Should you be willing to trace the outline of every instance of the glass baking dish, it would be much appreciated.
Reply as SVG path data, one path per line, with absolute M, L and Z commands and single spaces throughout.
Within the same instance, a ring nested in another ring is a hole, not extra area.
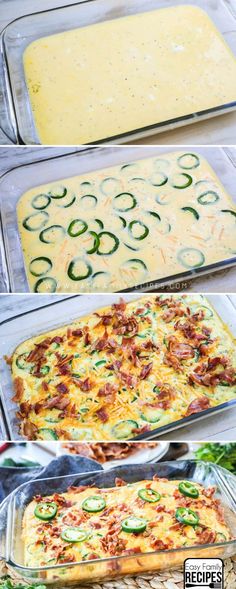
M 224 0 L 217 0 L 206 2 L 202 0 L 175 0 L 133 0 L 91 0 L 78 2 L 78 4 L 60 7 L 19 18 L 8 25 L 2 33 L 1 44 L 1 50 L 3 62 L 6 130 L 9 136 L 9 128 L 11 129 L 12 141 L 28 144 L 36 144 L 40 143 L 35 126 L 24 74 L 23 61 L 23 54 L 25 49 L 30 43 L 39 38 L 80 27 L 121 17 L 154 10 L 158 8 L 193 4 L 206 12 L 223 36 L 230 48 L 235 53 L 235 40 L 236 28 L 235 17 Z M 153 124 L 109 137 L 101 137 L 97 143 L 104 142 L 117 143 L 148 136 L 155 133 L 185 125 L 232 111 L 236 108 L 236 95 L 235 100 L 226 104 L 220 104 L 216 107 L 201 111 L 188 114 L 157 123 L 153 119 Z M 62 137 L 59 144 L 66 144 Z M 76 143 L 81 143 L 79 137 Z M 89 143 L 96 143 L 92 139 Z
M 72 154 L 50 158 L 42 161 L 20 166 L 6 173 L 0 180 L 0 209 L 1 213 L 5 254 L 2 259 L 2 269 L 7 290 L 13 292 L 29 292 L 18 228 L 16 210 L 17 203 L 23 193 L 39 184 L 38 177 L 41 184 L 56 181 L 65 178 L 115 165 L 123 164 L 148 157 L 159 156 L 172 150 L 170 147 L 142 146 L 130 146 L 128 147 L 97 147 L 85 148 Z M 229 153 L 226 148 L 214 147 L 200 147 L 196 150 L 192 146 L 187 149 L 196 152 L 205 157 L 216 173 L 228 193 L 232 195 L 236 203 L 235 189 L 235 164 L 232 158 L 232 149 Z M 236 264 L 236 255 L 232 255 L 232 257 L 212 264 L 185 271 L 176 275 L 157 279 L 154 275 L 152 282 L 143 283 L 127 289 L 123 292 L 141 291 L 143 292 L 155 290 L 162 286 L 178 282 L 181 290 L 181 282 L 216 271 L 228 268 Z
M 124 576 L 130 574 L 134 575 L 181 566 L 186 558 L 227 558 L 236 553 L 236 539 L 215 544 L 198 545 L 191 547 L 158 551 L 129 556 L 120 556 L 68 564 L 32 568 L 24 566 L 22 534 L 22 524 L 25 508 L 35 495 L 49 495 L 55 493 L 55 488 L 59 494 L 65 492 L 69 486 L 95 485 L 101 488 L 107 488 L 115 486 L 115 480 L 117 476 L 129 483 L 137 482 L 143 479 L 151 479 L 154 475 L 172 480 L 186 480 L 200 483 L 205 487 L 216 486 L 216 498 L 220 500 L 224 508 L 226 522 L 230 529 L 232 536 L 236 538 L 236 510 L 235 491 L 236 477 L 224 469 L 214 464 L 194 461 L 172 461 L 149 465 L 145 464 L 119 467 L 107 471 L 41 479 L 23 484 L 11 494 L 10 501 L 3 506 L 0 520 L 2 531 L 2 537 L 0 541 L 0 554 L 5 561 L 10 571 L 22 579 L 33 582 L 37 581 L 49 584 L 56 588 L 57 586 L 71 587 L 84 582 L 100 581 Z
M 0 392 L 10 440 L 20 440 L 24 439 L 19 433 L 19 423 L 16 414 L 18 407 L 12 400 L 13 390 L 11 372 L 4 358 L 11 355 L 19 343 L 31 337 L 48 331 L 63 325 L 67 325 L 75 319 L 81 317 L 102 307 L 118 301 L 118 295 L 108 294 L 104 295 L 83 295 L 70 297 L 64 300 L 47 305 L 43 307 L 43 314 L 40 308 L 11 318 L 0 323 Z M 235 406 L 236 398 L 205 410 L 160 427 L 148 432 L 137 435 L 132 439 L 137 440 L 152 439 L 197 421 Z M 227 295 L 209 295 L 208 299 L 224 323 L 228 325 L 232 334 L 236 339 L 236 315 L 234 307 Z M 142 295 L 127 294 L 123 296 L 127 302 L 138 298 Z M 38 299 L 44 296 L 38 294 Z

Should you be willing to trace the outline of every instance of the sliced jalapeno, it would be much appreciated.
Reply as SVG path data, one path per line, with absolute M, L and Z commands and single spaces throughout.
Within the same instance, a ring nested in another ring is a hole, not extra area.
M 138 428 L 138 424 L 136 421 L 128 419 L 129 420 L 123 420 L 118 422 L 112 429 L 112 433 L 116 439 L 124 439 L 129 438 L 133 435 L 133 430 Z
M 200 217 L 200 216 L 198 212 L 194 208 L 186 206 L 187 207 L 183 207 L 180 209 L 186 212 L 190 212 L 198 221 Z
M 69 527 L 62 531 L 61 536 L 61 537 L 64 541 L 74 543 L 81 542 L 87 539 L 88 535 L 88 533 L 84 530 L 80 528 L 76 527 Z
M 155 503 L 159 501 L 161 497 L 161 495 L 156 491 L 150 488 L 151 489 L 143 488 L 145 489 L 140 489 L 138 492 L 138 496 L 143 500 L 150 503 Z
M 221 212 L 230 214 L 235 217 L 236 217 L 236 211 L 232 210 L 230 210 L 224 209 L 226 210 L 221 210 Z
M 46 278 L 42 278 L 37 281 L 34 287 L 34 292 L 40 293 L 41 292 L 55 292 L 57 288 L 57 284 L 56 280 L 52 277 L 44 277 Z
M 96 252 L 99 246 L 100 242 L 99 237 L 97 233 L 93 231 L 89 231 L 88 233 L 92 236 L 94 240 L 91 248 L 87 250 L 86 251 L 87 254 L 92 254 Z
M 65 234 L 65 228 L 60 225 L 53 225 L 49 227 L 40 232 L 39 237 L 40 241 L 47 244 L 54 244 L 62 240 Z
M 134 220 L 129 223 L 128 228 L 129 232 L 133 239 L 140 240 L 142 240 L 146 238 L 149 233 L 149 230 L 147 226 L 141 221 L 137 220 Z
M 68 275 L 71 280 L 78 281 L 87 279 L 88 277 L 92 275 L 92 269 L 91 265 L 86 262 L 81 258 L 77 257 L 79 258 L 74 258 L 70 263 L 68 269 Z
M 34 515 L 38 518 L 44 521 L 47 521 L 52 519 L 56 516 L 57 512 L 57 506 L 55 502 L 42 502 L 38 503 L 34 511 Z
M 136 207 L 137 203 L 137 201 L 135 197 L 130 193 L 121 193 L 114 197 L 115 204 L 114 202 L 115 209 L 121 212 L 125 212 L 130 210 Z
M 186 525 L 190 525 L 194 526 L 198 524 L 199 522 L 199 517 L 196 512 L 190 509 L 183 507 L 181 507 L 176 510 L 175 516 L 178 521 Z
M 179 263 L 188 269 L 192 269 L 203 266 L 205 262 L 205 257 L 203 253 L 199 250 L 195 248 L 184 248 L 179 251 L 177 258 Z
M 150 181 L 153 186 L 157 186 L 159 187 L 165 185 L 168 181 L 168 177 L 165 173 L 161 172 L 157 172 L 151 177 Z
M 123 531 L 127 533 L 140 533 L 144 532 L 147 526 L 147 522 L 143 519 L 138 517 L 132 516 L 130 516 L 121 522 L 121 526 Z
M 46 257 L 42 256 L 31 260 L 29 267 L 29 269 L 32 275 L 36 277 L 44 275 L 49 271 L 50 271 L 52 267 L 52 263 L 50 259 Z
M 172 181 L 172 186 L 177 189 L 184 189 L 188 187 L 192 184 L 193 180 L 191 176 L 189 174 L 185 173 L 180 173 L 175 175 Z
M 96 196 L 91 194 L 89 194 L 81 196 L 80 200 L 90 209 L 95 208 L 97 204 L 98 200 Z
M 67 193 L 67 191 L 66 187 L 58 185 L 51 189 L 52 190 L 48 193 L 51 198 L 59 199 L 65 197 Z
M 148 211 L 148 213 L 159 221 L 161 221 L 161 218 L 159 214 L 153 211 Z
M 102 231 L 97 235 L 99 242 L 98 246 L 96 250 L 96 251 L 98 255 L 110 255 L 112 254 L 118 249 L 119 245 L 119 240 L 113 233 L 106 231 Z M 110 246 L 109 244 L 110 241 Z
M 32 200 L 32 207 L 37 210 L 42 210 L 47 208 L 51 201 L 50 197 L 48 195 L 44 194 L 37 194 Z
M 200 164 L 200 160 L 199 158 L 196 154 L 190 153 L 185 153 L 179 157 L 177 161 L 180 167 L 187 170 L 192 169 L 198 168 Z
M 67 231 L 68 231 L 68 234 L 72 237 L 76 237 L 84 233 L 88 228 L 88 224 L 84 221 L 81 219 L 74 219 L 70 224 Z
M 42 229 L 47 223 L 49 218 L 49 214 L 45 211 L 41 211 L 33 214 L 24 219 L 23 224 L 23 226 L 26 230 L 31 231 L 38 231 Z
M 179 491 L 184 495 L 193 498 L 197 498 L 199 497 L 199 493 L 198 489 L 190 482 L 188 481 L 184 481 L 180 483 L 178 487 Z
M 212 190 L 208 190 L 200 195 L 197 199 L 200 204 L 203 205 L 209 205 L 214 204 L 218 201 L 220 197 L 219 196 L 216 192 Z
M 89 497 L 83 501 L 81 506 L 84 511 L 93 513 L 102 511 L 106 506 L 106 503 L 104 499 L 100 496 L 92 496 L 90 497 Z

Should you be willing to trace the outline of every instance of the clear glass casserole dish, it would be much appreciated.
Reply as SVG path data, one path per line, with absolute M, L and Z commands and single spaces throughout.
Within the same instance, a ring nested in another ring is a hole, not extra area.
M 94 485 L 100 488 L 107 488 L 115 486 L 115 478 L 120 477 L 128 483 L 133 483 L 145 479 L 151 479 L 154 475 L 171 480 L 186 480 L 199 483 L 205 487 L 216 486 L 216 498 L 220 500 L 224 508 L 226 522 L 234 539 L 236 535 L 236 527 L 235 476 L 218 466 L 208 463 L 193 461 L 174 461 L 148 465 L 140 465 L 119 467 L 105 472 L 70 475 L 54 478 L 38 480 L 23 484 L 11 494 L 9 502 L 5 500 L 1 510 L 1 525 L 2 532 L 0 544 L 0 554 L 10 571 L 19 578 L 32 582 L 39 582 L 48 583 L 55 588 L 59 586 L 72 587 L 80 583 L 105 580 L 132 574 L 133 575 L 181 566 L 186 558 L 227 558 L 236 553 L 236 539 L 215 544 L 196 545 L 192 547 L 187 547 L 156 551 L 129 556 L 118 556 L 88 561 L 82 561 L 77 563 L 33 568 L 24 566 L 22 534 L 22 523 L 25 509 L 35 495 L 49 495 L 55 492 L 64 493 L 69 486 Z
M 2 265 L 3 281 L 7 290 L 14 292 L 28 292 L 29 288 L 28 284 L 18 228 L 16 209 L 19 200 L 23 193 L 35 186 L 35 178 L 39 177 L 42 182 L 47 183 L 75 176 L 79 173 L 84 174 L 114 165 L 124 164 L 141 159 L 161 155 L 170 151 L 170 147 L 146 147 L 136 146 L 132 147 L 100 147 L 88 148 L 72 154 L 48 159 L 40 162 L 18 167 L 4 175 L 0 181 L 0 199 L 5 257 L 2 255 Z M 152 281 L 139 284 L 123 290 L 129 292 L 140 290 L 142 292 L 155 290 L 162 286 L 178 282 L 181 289 L 181 282 L 213 272 L 234 266 L 236 262 L 236 255 L 232 254 L 232 256 L 221 261 L 187 270 L 173 276 L 162 278 L 153 277 Z M 213 147 L 200 148 L 196 151 L 206 159 L 216 173 L 228 193 L 234 195 L 234 185 L 235 165 L 230 154 L 226 149 Z M 75 283 L 78 291 L 82 291 L 81 282 Z M 189 150 L 195 152 L 195 148 L 190 146 Z
M 183 4 L 182 0 L 148 0 L 144 4 L 143 0 L 137 0 L 133 1 L 119 0 L 118 6 L 116 0 L 92 0 L 88 2 L 79 2 L 75 5 L 52 9 L 17 19 L 7 26 L 2 35 L 1 51 L 3 59 L 4 87 L 6 114 L 6 127 L 12 129 L 12 140 L 29 144 L 36 144 L 40 143 L 35 124 L 26 83 L 23 64 L 23 53 L 27 46 L 32 42 L 42 37 L 70 30 L 79 27 L 101 23 L 129 15 L 133 15 L 165 7 L 179 6 Z M 234 110 L 236 106 L 236 95 L 232 101 L 211 106 L 197 112 L 197 108 L 183 115 L 170 117 L 166 120 L 156 123 L 154 115 L 152 123 L 147 125 L 140 120 L 140 124 L 126 132 L 117 132 L 110 136 L 102 136 L 95 140 L 90 139 L 84 143 L 106 142 L 118 143 L 127 141 L 198 121 Z M 235 54 L 235 19 L 224 0 L 219 0 L 207 3 L 202 0 L 186 0 L 184 4 L 197 7 L 204 10 L 216 26 L 231 49 Z M 55 143 L 62 144 L 83 143 L 78 136 L 77 141 L 66 141 L 62 138 Z
M 118 300 L 117 295 L 106 295 L 84 295 L 72 297 L 63 301 L 53 303 L 43 307 L 43 314 L 41 309 L 27 312 L 2 322 L 0 326 L 0 378 L 1 382 L 0 389 L 5 419 L 7 424 L 9 439 L 16 440 L 24 439 L 19 433 L 19 421 L 16 415 L 18 408 L 17 404 L 13 402 L 12 398 L 14 394 L 10 368 L 3 356 L 11 356 L 15 348 L 23 341 L 33 336 L 38 335 L 63 325 L 67 325 L 74 320 L 107 305 L 112 304 Z M 138 440 L 152 439 L 179 428 L 218 413 L 236 405 L 236 398 L 210 408 L 140 434 L 131 439 Z M 224 295 L 209 295 L 208 298 L 223 322 L 227 325 L 232 335 L 236 338 L 236 320 L 235 309 L 228 297 Z M 140 295 L 127 294 L 123 297 L 128 301 L 140 298 Z

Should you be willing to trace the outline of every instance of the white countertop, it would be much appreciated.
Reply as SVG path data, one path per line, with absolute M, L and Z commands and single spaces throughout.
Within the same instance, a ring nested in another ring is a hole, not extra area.
M 162 145 L 166 144 L 175 145 L 191 145 L 189 144 L 202 145 L 208 144 L 217 145 L 234 145 L 236 142 L 236 112 L 213 118 L 193 125 L 187 126 L 133 142 L 133 144 L 153 144 Z M 64 0 L 27 0 L 0 0 L 0 31 L 9 23 L 17 17 L 54 7 L 59 7 L 68 3 Z M 11 144 L 11 142 L 0 128 L 0 144 Z M 230 7 L 232 12 L 236 15 L 235 0 L 225 0 L 225 3 Z M 0 122 L 3 117 L 1 94 L 1 79 L 0 82 Z M 205 4 L 216 4 L 216 0 L 205 0 Z M 70 0 L 70 5 L 75 3 L 79 0 Z
M 204 441 L 208 440 L 213 441 L 236 441 L 236 408 L 232 408 L 214 416 L 210 417 L 190 426 L 178 429 L 174 432 L 159 437 L 160 440 L 173 441 Z M 60 301 L 66 297 L 55 295 L 37 295 L 2 295 L 0 298 L 0 322 L 11 317 L 29 310 L 35 309 L 54 301 L 56 296 Z M 230 295 L 230 298 L 236 310 L 236 295 Z M 30 321 L 30 316 L 25 316 L 25 322 Z

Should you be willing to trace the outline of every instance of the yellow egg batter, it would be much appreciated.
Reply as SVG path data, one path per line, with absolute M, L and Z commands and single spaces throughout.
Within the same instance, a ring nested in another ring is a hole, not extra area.
M 37 39 L 26 48 L 24 55 L 24 71 L 37 132 L 42 144 L 83 144 L 118 136 L 124 133 L 228 104 L 236 100 L 236 59 L 206 13 L 195 6 L 180 5 L 107 21 Z
M 31 189 L 19 199 L 17 207 L 18 224 L 25 264 L 25 268 L 30 290 L 38 292 L 116 292 L 155 280 L 182 274 L 188 270 L 198 269 L 236 256 L 236 208 L 213 170 L 205 159 L 199 155 L 179 151 L 168 153 L 156 158 L 150 158 L 91 172 L 62 180 L 57 184 L 47 184 Z

